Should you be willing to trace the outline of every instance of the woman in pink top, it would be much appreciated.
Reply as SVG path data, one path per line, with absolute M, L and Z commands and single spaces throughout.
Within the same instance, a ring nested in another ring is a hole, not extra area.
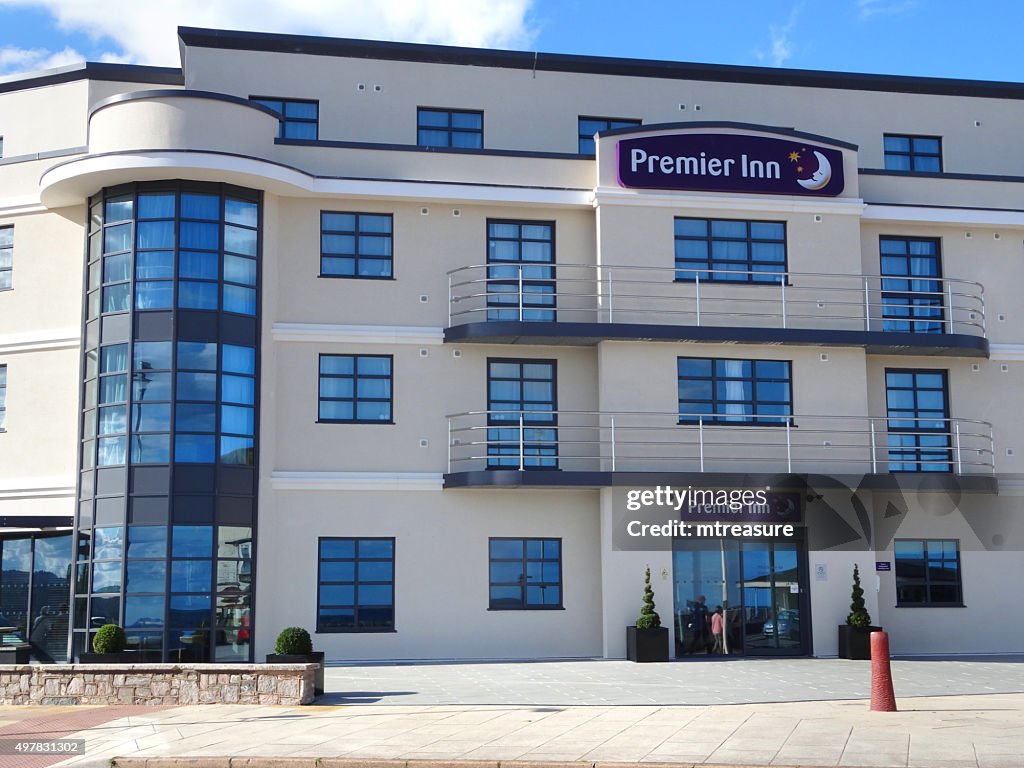
M 714 645 L 712 653 L 716 654 L 720 654 L 724 653 L 723 635 L 724 625 L 723 614 L 721 606 L 718 606 L 711 617 L 711 628 Z

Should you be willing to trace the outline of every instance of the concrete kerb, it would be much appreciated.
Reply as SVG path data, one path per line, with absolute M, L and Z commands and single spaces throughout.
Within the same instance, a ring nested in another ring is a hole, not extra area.
M 167 758 L 130 758 L 111 758 L 110 763 L 111 768 L 754 768 L 738 764 L 632 762 L 554 761 L 409 760 L 325 758 L 197 757 Z M 797 766 L 781 764 L 773 768 L 797 768 Z M 816 768 L 802 764 L 798 768 Z

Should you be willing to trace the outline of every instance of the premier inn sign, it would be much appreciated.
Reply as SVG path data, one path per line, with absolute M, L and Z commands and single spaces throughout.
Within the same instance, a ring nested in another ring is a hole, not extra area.
M 618 180 L 621 186 L 631 188 L 826 196 L 836 196 L 842 193 L 844 185 L 842 152 L 802 141 L 738 134 L 680 133 L 621 139 L 617 145 Z

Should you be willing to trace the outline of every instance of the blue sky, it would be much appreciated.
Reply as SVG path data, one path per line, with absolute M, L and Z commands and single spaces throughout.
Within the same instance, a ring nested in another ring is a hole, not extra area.
M 645 3 L 604 0 L 341 0 L 60 0 L 0 0 L 0 75 L 55 66 L 82 59 L 178 65 L 175 26 L 187 25 L 524 49 L 552 52 L 719 63 L 1017 81 L 1024 81 L 1024 58 L 1020 53 L 1024 8 L 1019 0 L 784 0 L 649 0 Z

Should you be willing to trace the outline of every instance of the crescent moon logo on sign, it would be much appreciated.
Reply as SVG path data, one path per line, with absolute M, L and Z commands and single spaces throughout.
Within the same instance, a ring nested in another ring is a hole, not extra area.
M 808 179 L 797 179 L 797 183 L 802 187 L 808 190 L 817 190 L 821 189 L 828 184 L 832 177 L 832 168 L 830 163 L 826 157 L 819 151 L 813 151 L 818 164 L 818 168 Z

